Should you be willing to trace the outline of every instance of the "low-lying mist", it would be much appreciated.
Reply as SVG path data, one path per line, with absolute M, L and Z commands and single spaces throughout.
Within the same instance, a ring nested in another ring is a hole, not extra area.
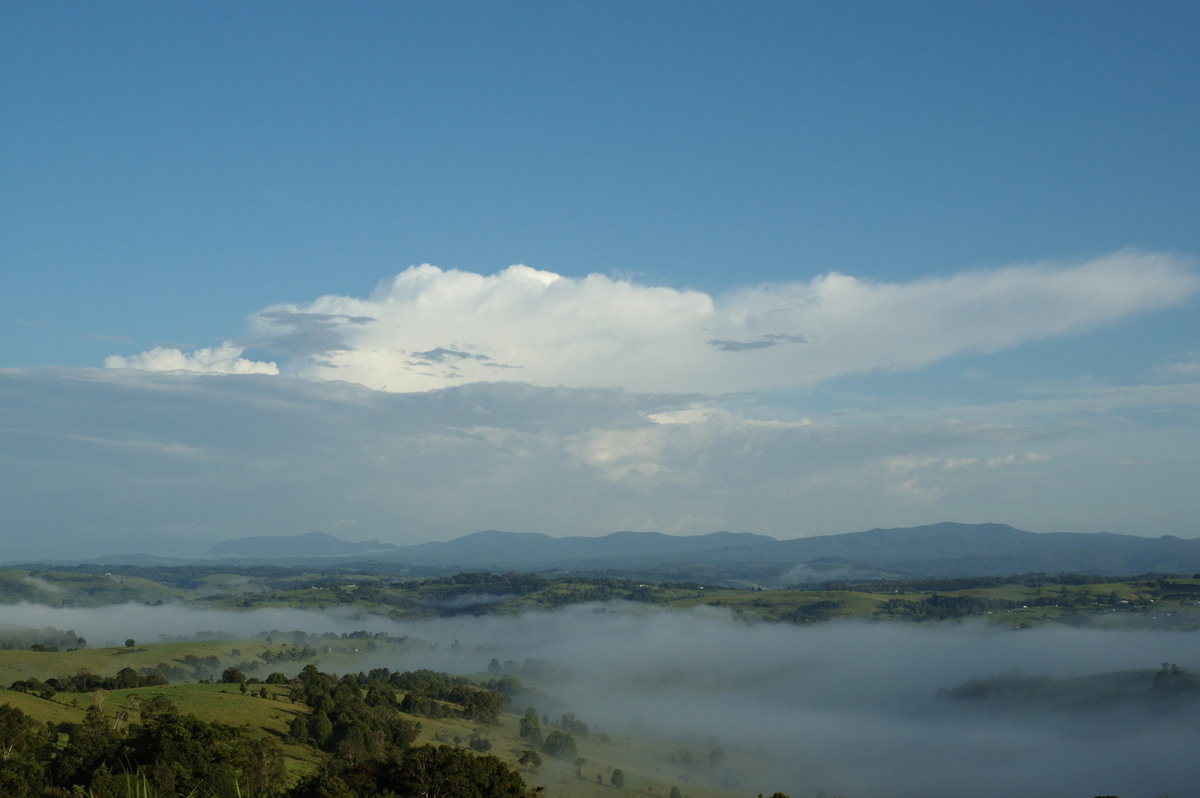
M 746 793 L 782 791 L 804 797 L 820 790 L 853 798 L 925 796 L 1187 796 L 1200 784 L 1200 718 L 1196 702 L 1185 705 L 1151 697 L 1124 703 L 1095 701 L 1065 711 L 1031 699 L 1018 705 L 950 699 L 937 693 L 973 679 L 1011 673 L 1059 678 L 1159 666 L 1168 660 L 1189 669 L 1200 665 L 1200 634 L 1181 632 L 1081 629 L 1053 625 L 1015 631 L 979 623 L 835 623 L 806 626 L 747 622 L 713 608 L 682 611 L 613 604 L 580 606 L 516 616 L 465 616 L 404 624 L 370 615 L 263 609 L 240 613 L 135 605 L 94 609 L 60 609 L 24 604 L 5 609 L 8 622 L 25 626 L 71 628 L 98 646 L 132 637 L 142 642 L 209 631 L 244 637 L 270 630 L 343 633 L 358 630 L 409 636 L 436 643 L 400 657 L 318 663 L 326 671 L 429 668 L 461 673 L 484 673 L 491 660 L 537 663 L 521 669 L 521 681 L 558 699 L 581 720 L 614 736 L 639 730 L 734 750 L 739 747 L 764 751 L 778 767 L 769 772 L 747 774 Z

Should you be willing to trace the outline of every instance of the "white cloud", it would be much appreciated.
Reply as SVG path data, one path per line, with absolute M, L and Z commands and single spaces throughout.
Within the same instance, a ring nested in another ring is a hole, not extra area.
M 988 458 L 984 465 L 989 468 L 994 468 L 1014 465 L 1019 464 L 1028 464 L 1045 462 L 1050 459 L 1049 454 L 1031 452 L 1021 455 L 1011 454 Z
M 1164 379 L 1193 379 L 1200 378 L 1200 359 L 1190 359 L 1188 360 L 1182 360 L 1164 364 L 1156 369 L 1157 374 Z
M 587 464 L 596 468 L 608 478 L 614 480 L 640 480 L 669 472 L 669 468 L 659 462 L 668 441 L 656 428 L 641 428 L 629 430 L 592 430 L 582 436 L 582 441 L 569 445 L 569 450 Z
M 158 347 L 128 358 L 114 355 L 106 358 L 104 366 L 109 369 L 128 368 L 151 371 L 179 371 L 227 374 L 279 374 L 276 363 L 250 360 L 242 357 L 243 349 L 230 341 L 225 341 L 219 346 L 199 349 L 187 355 L 177 348 Z
M 938 502 L 945 493 L 942 489 L 921 484 L 918 478 L 913 478 L 900 481 L 891 486 L 891 490 L 899 496 L 931 504 Z
M 619 387 L 637 391 L 724 393 L 813 386 L 829 378 L 885 370 L 912 370 L 959 353 L 995 351 L 1041 338 L 1071 334 L 1184 301 L 1200 290 L 1200 279 L 1178 259 L 1168 255 L 1123 251 L 1076 265 L 1019 265 L 902 283 L 881 283 L 830 272 L 810 280 L 757 286 L 718 295 L 641 285 L 596 274 L 578 280 L 518 265 L 488 276 L 424 265 L 411 268 L 380 284 L 369 298 L 325 296 L 308 303 L 271 306 L 251 317 L 251 334 L 260 345 L 291 355 L 286 371 L 304 376 L 350 381 L 392 392 L 422 391 L 479 381 L 517 381 L 541 386 Z M 171 350 L 155 350 L 140 358 L 165 362 Z

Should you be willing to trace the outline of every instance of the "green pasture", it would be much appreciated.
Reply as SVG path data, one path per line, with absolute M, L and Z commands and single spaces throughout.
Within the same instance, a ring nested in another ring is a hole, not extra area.
M 75 674 L 82 670 L 104 677 L 114 676 L 125 667 L 138 671 L 144 668 L 153 668 L 162 663 L 178 666 L 185 665 L 185 657 L 216 658 L 219 663 L 218 670 L 248 662 L 260 663 L 260 679 L 274 670 L 295 672 L 305 663 L 287 663 L 267 664 L 258 656 L 265 651 L 280 652 L 285 646 L 252 639 L 248 640 L 199 640 L 142 644 L 137 642 L 131 647 L 104 647 L 52 652 L 43 652 L 21 649 L 0 649 L 0 686 L 8 686 L 15 681 L 33 678 L 43 680 Z

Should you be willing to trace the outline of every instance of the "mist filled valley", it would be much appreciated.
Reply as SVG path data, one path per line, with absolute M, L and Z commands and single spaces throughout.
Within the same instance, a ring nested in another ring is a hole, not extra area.
M 341 586 L 344 597 L 366 589 L 367 575 L 303 574 L 316 584 L 294 590 L 291 606 L 270 605 L 259 576 L 208 574 L 225 592 L 198 587 L 185 599 L 107 604 L 86 586 L 106 582 L 147 592 L 176 589 L 162 582 L 113 574 L 21 573 L 20 582 L 57 602 L 18 601 L 5 606 L 0 676 L 6 684 L 65 675 L 84 664 L 99 676 L 125 666 L 146 674 L 166 673 L 171 683 L 220 682 L 226 668 L 239 668 L 255 686 L 275 672 L 293 680 L 307 664 L 329 674 L 424 671 L 463 676 L 479 685 L 505 686 L 504 723 L 429 737 L 465 750 L 486 734 L 497 743 L 491 750 L 552 796 L 588 796 L 613 789 L 610 772 L 620 768 L 625 792 L 666 797 L 672 787 L 696 798 L 781 793 L 793 796 L 841 795 L 851 798 L 995 796 L 1189 795 L 1200 774 L 1193 754 L 1200 739 L 1200 638 L 1189 579 L 1027 588 L 1058 603 L 965 613 L 956 619 L 915 621 L 881 614 L 832 615 L 871 591 L 759 591 L 592 580 L 472 575 L 415 581 L 425 596 L 398 613 L 398 602 L 345 601 L 307 610 L 301 600 Z M 532 706 L 548 731 L 574 736 L 583 765 L 548 762 L 535 768 L 516 762 L 527 748 L 502 744 L 503 731 Z M 768 618 L 764 595 L 825 608 L 828 616 L 789 622 Z M 614 592 L 609 600 L 564 601 L 571 588 Z M 538 587 L 521 595 L 496 592 L 507 579 Z M 910 605 L 942 593 L 903 592 Z M 559 596 L 549 603 L 514 604 L 546 594 Z M 1061 609 L 1073 590 L 1075 609 Z M 107 704 L 123 701 L 116 689 Z

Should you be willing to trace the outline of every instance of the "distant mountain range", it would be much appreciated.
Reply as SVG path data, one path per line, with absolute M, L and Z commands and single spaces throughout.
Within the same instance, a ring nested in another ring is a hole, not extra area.
M 355 557 L 372 556 L 400 551 L 400 547 L 375 540 L 364 542 L 348 542 L 326 533 L 316 532 L 290 536 L 263 536 L 239 538 L 216 544 L 208 550 L 209 557 L 229 558 L 276 559 L 282 557 L 320 558 L 325 557 Z
M 240 538 L 215 545 L 209 552 L 209 560 L 287 563 L 372 561 L 418 569 L 561 572 L 682 580 L 743 581 L 774 585 L 871 578 L 968 577 L 1037 572 L 1128 576 L 1149 573 L 1200 573 L 1200 539 L 1152 538 L 1104 533 L 1030 533 L 1002 524 L 945 523 L 917 527 L 874 530 L 788 540 L 747 533 L 720 532 L 686 537 L 643 532 L 618 532 L 600 537 L 552 537 L 544 534 L 482 531 L 450 541 L 401 546 L 375 541 L 354 544 L 323 533 L 288 536 Z

